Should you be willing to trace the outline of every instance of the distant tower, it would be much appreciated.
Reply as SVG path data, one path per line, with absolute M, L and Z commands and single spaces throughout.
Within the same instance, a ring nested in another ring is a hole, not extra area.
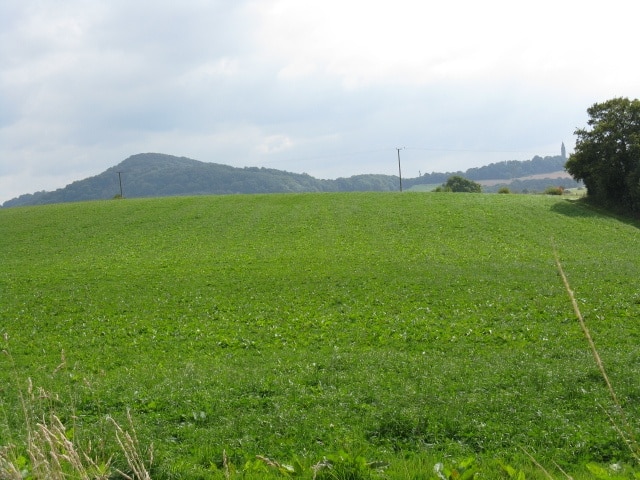
M 561 148 L 561 155 L 562 159 L 566 160 L 566 149 L 564 144 L 562 141 Z

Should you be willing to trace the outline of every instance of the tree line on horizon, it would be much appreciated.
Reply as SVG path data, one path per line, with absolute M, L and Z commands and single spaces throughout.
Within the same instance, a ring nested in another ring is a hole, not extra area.
M 449 177 L 456 175 L 476 181 L 487 180 L 510 180 L 535 175 L 554 172 L 564 170 L 566 158 L 561 155 L 543 157 L 535 156 L 530 160 L 523 161 L 513 160 L 503 161 L 489 164 L 485 166 L 470 168 L 463 172 L 462 171 L 442 173 L 426 173 L 416 179 L 412 179 L 413 181 L 417 180 L 421 183 L 433 184 L 446 182 Z
M 261 167 L 248 167 L 240 168 L 219 164 L 202 162 L 187 158 L 155 153 L 135 154 L 115 166 L 96 176 L 77 181 L 55 191 L 44 191 L 22 195 L 4 203 L 3 207 L 108 199 L 120 196 L 120 179 L 122 183 L 122 196 L 127 198 L 214 194 L 287 193 L 301 192 L 398 191 L 399 181 L 397 175 L 365 174 L 331 180 L 318 179 L 304 173 L 300 174 Z M 507 185 L 512 179 L 532 175 L 555 172 L 563 169 L 566 159 L 559 155 L 543 158 L 538 156 L 526 161 L 508 161 L 493 163 L 483 167 L 471 168 L 464 172 L 428 173 L 415 178 L 402 179 L 406 189 L 421 185 L 443 184 L 452 176 L 457 175 L 473 180 L 504 179 Z M 511 191 L 543 191 L 553 180 L 521 180 L 517 188 L 511 187 Z M 564 186 L 574 186 L 569 179 L 560 179 Z

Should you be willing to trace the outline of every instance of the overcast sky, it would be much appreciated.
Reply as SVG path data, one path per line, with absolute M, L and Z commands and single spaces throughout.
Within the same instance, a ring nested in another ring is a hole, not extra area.
M 396 0 L 392 1 L 326 0 L 5 0 L 0 3 L 0 203 L 23 193 L 58 189 L 76 180 L 95 175 L 136 153 L 159 152 L 237 166 L 262 166 L 328 178 L 364 173 L 398 174 L 396 147 L 407 147 L 401 151 L 403 177 L 414 177 L 424 172 L 461 170 L 503 160 L 526 160 L 535 155 L 558 155 L 563 140 L 571 153 L 575 128 L 586 126 L 586 110 L 591 104 L 617 97 L 640 98 L 640 63 L 638 59 L 637 20 L 640 7 L 632 0 L 610 0 L 605 3 L 568 0 L 515 1 L 511 0 Z

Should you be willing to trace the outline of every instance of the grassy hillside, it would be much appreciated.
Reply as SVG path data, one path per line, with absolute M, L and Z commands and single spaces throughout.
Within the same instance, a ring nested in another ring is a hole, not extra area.
M 146 153 L 133 155 L 98 175 L 73 182 L 65 187 L 51 192 L 44 191 L 23 195 L 2 203 L 3 207 L 27 206 L 95 200 L 108 200 L 120 195 L 129 198 L 233 194 L 326 192 L 385 192 L 398 190 L 398 177 L 379 174 L 365 174 L 331 180 L 317 179 L 307 174 L 298 174 L 280 170 L 252 167 L 239 168 L 221 164 L 197 161 L 192 159 L 157 153 Z M 558 180 L 553 173 L 551 179 L 517 181 L 520 177 L 562 170 L 567 159 L 560 156 L 542 158 L 537 156 L 530 160 L 499 162 L 461 172 L 437 173 L 425 174 L 415 178 L 404 178 L 405 189 L 423 190 L 432 190 L 453 175 L 461 175 L 473 180 L 491 180 L 498 182 L 485 188 L 485 192 L 497 192 L 501 186 L 512 186 L 511 190 L 517 192 L 542 192 L 549 186 L 578 187 L 577 182 L 568 179 Z
M 398 177 L 376 174 L 365 174 L 331 180 L 317 179 L 307 174 L 298 174 L 280 170 L 252 167 L 239 168 L 221 164 L 204 162 L 182 157 L 156 153 L 136 154 L 98 175 L 74 182 L 55 191 L 21 195 L 2 204 L 3 207 L 42 205 L 56 203 L 111 199 L 121 194 L 127 198 L 233 194 L 327 192 L 376 191 L 394 191 L 398 189 Z
M 124 423 L 129 408 L 143 451 L 154 445 L 153 478 L 218 478 L 285 474 L 281 463 L 293 464 L 304 478 L 337 476 L 338 468 L 375 476 L 384 461 L 386 478 L 431 478 L 436 461 L 450 468 L 471 457 L 487 478 L 510 475 L 498 459 L 526 472 L 529 479 L 538 475 L 522 447 L 551 469 L 554 461 L 579 479 L 590 461 L 603 465 L 632 463 L 632 456 L 607 416 L 620 422 L 579 327 L 554 262 L 553 241 L 609 375 L 632 426 L 640 420 L 639 289 L 638 227 L 557 197 L 415 193 L 301 194 L 149 199 L 64 204 L 0 210 L 0 330 L 10 355 L 0 356 L 0 445 L 24 443 L 25 415 L 19 392 L 27 399 L 27 412 L 55 411 L 70 430 L 72 439 L 105 460 L 117 450 L 107 414 Z M 29 400 L 27 380 L 49 393 Z M 283 471 L 256 458 L 256 454 L 276 460 Z M 115 454 L 115 466 L 126 468 L 121 454 Z M 325 456 L 336 468 L 322 467 Z

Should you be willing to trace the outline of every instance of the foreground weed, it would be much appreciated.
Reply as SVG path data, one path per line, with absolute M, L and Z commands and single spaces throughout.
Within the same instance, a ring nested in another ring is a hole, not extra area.
M 224 449 L 221 463 L 215 470 L 227 480 L 234 478 L 310 478 L 316 480 L 361 480 L 380 478 L 395 478 L 384 474 L 390 463 L 383 461 L 370 461 L 363 454 L 355 452 L 351 453 L 344 450 L 325 455 L 322 459 L 316 463 L 310 464 L 306 461 L 294 455 L 287 463 L 264 455 L 258 455 L 245 461 L 241 464 L 232 462 Z
M 533 455 L 528 452 L 525 448 L 521 447 L 522 451 L 526 454 L 536 467 L 538 467 L 545 477 L 551 480 L 554 480 L 554 478 L 547 470 L 543 465 L 539 463 Z
M 105 462 L 100 462 L 93 458 L 90 451 L 86 452 L 80 450 L 68 437 L 68 433 L 61 420 L 52 414 L 50 422 L 37 423 L 37 429 L 31 433 L 28 448 L 31 463 L 32 477 L 37 478 L 58 479 L 62 480 L 66 478 L 95 479 L 108 479 L 110 470 L 110 459 Z
M 445 466 L 445 463 L 438 463 L 434 466 L 433 470 L 438 480 L 468 480 L 476 477 L 479 472 L 475 457 L 468 457 L 452 467 Z
M 303 468 L 301 464 L 297 461 L 292 464 L 285 464 L 261 455 L 257 455 L 255 462 L 246 462 L 244 470 L 246 472 L 266 470 L 271 471 L 286 477 L 296 476 L 302 474 Z
M 362 455 L 355 453 L 353 454 L 342 450 L 337 453 L 326 456 L 322 461 L 312 466 L 314 480 L 357 480 L 374 478 L 376 474 L 380 474 L 388 465 L 387 463 L 378 461 L 370 462 Z
M 54 411 L 52 402 L 43 412 L 37 407 L 42 399 L 58 398 L 40 387 L 36 393 L 29 377 L 26 396 L 20 388 L 17 389 L 22 407 L 26 439 L 26 456 L 22 454 L 15 445 L 0 446 L 0 478 L 10 480 L 28 478 L 32 480 L 48 479 L 57 480 L 73 479 L 90 480 L 105 480 L 113 477 L 112 458 L 100 459 L 93 453 L 91 443 L 83 449 L 74 440 L 74 429 L 68 430 Z M 114 426 L 116 439 L 127 461 L 128 468 L 132 471 L 130 475 L 119 469 L 114 469 L 120 476 L 128 480 L 151 480 L 140 452 L 140 448 L 129 412 L 126 413 L 131 432 L 125 431 L 112 417 L 107 418 Z M 4 334 L 4 340 L 7 347 L 2 352 L 13 362 L 8 346 L 8 335 Z M 148 465 L 154 460 L 151 453 Z
M 127 417 L 130 427 L 132 433 L 123 430 L 119 424 L 110 416 L 106 417 L 113 424 L 117 441 L 127 460 L 129 466 L 133 472 L 133 477 L 119 470 L 117 470 L 122 476 L 129 480 L 152 480 L 146 468 L 145 463 L 140 453 L 141 449 L 135 431 L 130 411 L 127 411 Z M 150 452 L 149 465 L 153 464 L 153 450 L 151 447 Z
M 517 469 L 510 465 L 503 462 L 499 462 L 501 469 L 508 475 L 510 479 L 515 480 L 525 480 L 526 476 L 524 471 L 520 469 Z
M 618 398 L 596 347 L 588 327 L 580 310 L 573 291 L 566 276 L 559 258 L 557 251 L 554 246 L 554 255 L 557 268 L 573 307 L 574 312 L 590 348 L 593 358 L 606 385 L 615 409 L 619 416 L 623 425 L 624 431 L 619 427 L 611 415 L 607 414 L 615 429 L 628 447 L 634 459 L 640 464 L 640 448 L 636 440 L 635 435 Z
M 614 464 L 608 467 L 610 468 L 605 468 L 595 463 L 591 462 L 586 465 L 587 470 L 593 475 L 593 477 L 599 480 L 622 480 L 630 477 L 623 471 L 623 467 L 617 464 Z M 635 473 L 633 478 L 637 479 L 640 478 L 640 473 Z
M 27 472 L 26 472 L 25 468 L 27 464 L 27 459 L 23 456 L 16 456 L 14 447 L 10 445 L 8 446 L 0 447 L 0 478 L 8 480 L 21 480 Z
M 66 429 L 61 420 L 51 412 L 48 420 L 33 421 L 34 428 L 27 432 L 27 458 L 19 453 L 15 446 L 10 445 L 0 448 L 0 478 L 14 479 L 29 478 L 34 480 L 45 479 L 61 480 L 72 478 L 87 480 L 91 479 L 98 480 L 112 478 L 113 470 L 126 480 L 151 480 L 140 451 L 130 415 L 127 416 L 133 433 L 124 430 L 116 421 L 109 417 L 115 429 L 116 438 L 127 461 L 131 474 L 126 473 L 120 469 L 111 467 L 112 459 L 100 460 L 94 456 L 90 445 L 85 449 L 80 448 L 73 440 L 73 433 Z

